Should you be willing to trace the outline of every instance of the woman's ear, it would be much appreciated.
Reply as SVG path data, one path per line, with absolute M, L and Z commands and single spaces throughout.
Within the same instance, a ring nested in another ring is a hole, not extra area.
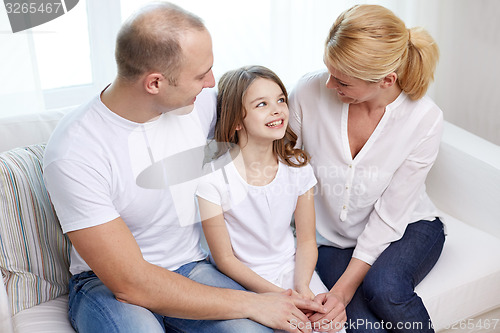
M 239 125 L 236 125 L 235 130 L 238 131 L 242 129 L 243 128 L 241 124 L 237 124 Z
M 398 78 L 396 73 L 394 72 L 392 72 L 382 79 L 381 84 L 381 85 L 383 88 L 387 88 L 392 86 L 396 83 L 397 79 Z
M 154 95 L 159 93 L 161 86 L 167 82 L 164 76 L 160 73 L 150 73 L 144 77 L 143 83 L 145 90 L 149 93 Z

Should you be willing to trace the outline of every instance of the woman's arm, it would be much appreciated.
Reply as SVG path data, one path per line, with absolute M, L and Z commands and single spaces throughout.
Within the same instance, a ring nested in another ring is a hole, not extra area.
M 300 294 L 308 298 L 315 298 L 309 287 L 310 281 L 316 265 L 318 254 L 316 241 L 314 199 L 313 189 L 312 188 L 298 198 L 295 214 L 295 221 L 297 244 L 295 260 L 295 290 Z
M 325 306 L 327 312 L 323 314 L 317 313 L 310 317 L 311 322 L 316 322 L 320 324 L 322 329 L 329 331 L 334 327 L 340 329 L 347 319 L 345 308 L 349 303 L 366 275 L 371 266 L 364 262 L 356 258 L 352 258 L 345 271 L 329 292 L 317 295 L 314 300 Z
M 343 274 L 342 275 L 332 288 L 329 293 L 336 296 L 346 307 L 348 305 L 357 289 L 361 284 L 364 278 L 368 272 L 371 266 L 365 262 L 355 258 L 352 258 Z
M 221 207 L 202 198 L 198 197 L 200 213 L 202 221 L 203 230 L 213 258 L 219 270 L 232 279 L 237 282 L 248 290 L 259 293 L 270 292 L 281 292 L 285 290 L 264 279 L 235 257 Z

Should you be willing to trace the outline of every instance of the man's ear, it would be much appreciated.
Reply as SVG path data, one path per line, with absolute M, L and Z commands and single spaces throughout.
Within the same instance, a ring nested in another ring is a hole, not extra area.
M 382 87 L 384 88 L 388 88 L 392 86 L 396 83 L 397 79 L 398 78 L 396 73 L 394 72 L 392 72 L 382 79 L 381 84 Z
M 144 87 L 147 92 L 154 95 L 159 93 L 160 87 L 165 84 L 168 84 L 164 76 L 160 73 L 150 73 L 145 76 L 143 82 Z

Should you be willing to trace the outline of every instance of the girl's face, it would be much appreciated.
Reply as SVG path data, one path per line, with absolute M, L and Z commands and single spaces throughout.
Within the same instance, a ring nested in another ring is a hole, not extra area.
M 262 78 L 257 78 L 248 88 L 243 98 L 243 106 L 246 112 L 246 116 L 243 120 L 243 126 L 239 127 L 240 133 L 239 138 L 247 137 L 249 142 L 251 140 L 258 141 L 263 141 L 267 143 L 284 137 L 288 123 L 289 111 L 286 102 L 286 97 L 278 84 L 271 80 Z
M 369 82 L 346 75 L 342 73 L 335 68 L 327 61 L 324 61 L 329 72 L 329 77 L 326 83 L 326 87 L 335 91 L 340 100 L 344 103 L 351 104 L 356 104 L 372 100 L 379 94 L 379 85 L 376 83 Z

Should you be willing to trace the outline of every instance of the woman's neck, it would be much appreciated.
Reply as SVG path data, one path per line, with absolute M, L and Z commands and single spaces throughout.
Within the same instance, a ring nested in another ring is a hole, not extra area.
M 384 112 L 387 105 L 388 105 L 395 101 L 400 94 L 401 94 L 402 90 L 397 83 L 390 87 L 386 89 L 384 93 L 379 95 L 377 98 L 359 104 L 358 106 L 360 109 L 364 109 L 369 113 L 376 113 L 380 111 Z

